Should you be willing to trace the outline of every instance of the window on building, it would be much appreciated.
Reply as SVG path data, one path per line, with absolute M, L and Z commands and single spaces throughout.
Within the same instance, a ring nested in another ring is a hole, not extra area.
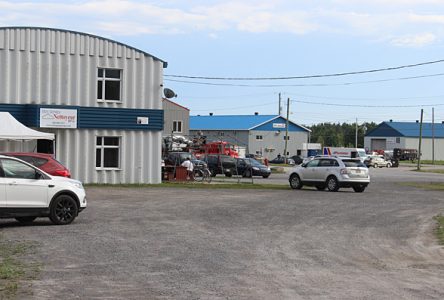
M 97 99 L 100 101 L 121 101 L 121 84 L 122 78 L 121 80 L 122 71 L 118 69 L 111 69 L 99 68 L 97 76 L 98 77 L 97 82 Z
M 173 121 L 173 133 L 182 133 L 182 126 L 183 122 L 181 121 L 175 120 L 177 121 Z
M 97 137 L 96 142 L 96 168 L 101 169 L 115 169 L 120 167 L 120 137 Z
M 400 141 L 400 137 L 396 137 L 396 143 L 398 143 L 399 145 Z
M 256 135 L 256 140 L 263 140 L 263 136 L 261 135 Z
M 219 136 L 224 136 L 224 132 L 219 132 Z
M 284 136 L 284 138 L 283 136 L 284 140 L 290 140 L 290 136 Z

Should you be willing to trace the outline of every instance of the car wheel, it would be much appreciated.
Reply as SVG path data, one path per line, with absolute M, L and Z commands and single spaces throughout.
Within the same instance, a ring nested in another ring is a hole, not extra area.
M 224 176 L 228 177 L 232 177 L 232 173 L 230 172 L 228 172 L 224 174 L 226 175 Z
M 374 168 L 378 168 L 378 164 L 376 162 L 373 166 Z
M 301 189 L 303 185 L 300 179 L 300 178 L 297 174 L 293 174 L 290 176 L 290 180 L 289 180 L 291 188 L 294 189 Z
M 389 168 L 391 167 L 391 163 L 387 163 L 386 167 Z
M 331 176 L 327 178 L 326 184 L 329 191 L 333 192 L 337 192 L 339 189 L 339 184 L 337 178 L 333 176 Z
M 52 203 L 50 209 L 50 219 L 54 224 L 59 225 L 66 225 L 71 223 L 75 219 L 78 214 L 78 207 L 76 202 L 71 196 L 65 195 L 59 195 Z
M 261 177 L 266 178 L 267 178 L 271 175 L 264 175 Z
M 358 193 L 360 193 L 364 192 L 365 188 L 367 187 L 363 185 L 359 185 L 357 186 L 353 186 L 353 190 Z
M 317 185 L 315 186 L 317 190 L 321 191 L 325 190 L 325 185 Z
M 215 177 L 217 174 L 218 173 L 214 170 L 210 170 L 210 175 L 211 177 Z
M 23 224 L 33 223 L 32 222 L 37 218 L 35 217 L 30 216 L 28 217 L 16 217 L 15 219 L 19 222 Z
M 250 178 L 252 175 L 251 176 L 251 171 L 249 170 L 245 170 L 243 176 L 244 177 Z

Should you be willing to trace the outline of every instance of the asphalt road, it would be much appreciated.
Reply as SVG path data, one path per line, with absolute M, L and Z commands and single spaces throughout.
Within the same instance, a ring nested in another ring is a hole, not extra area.
M 432 217 L 444 211 L 444 192 L 423 190 L 399 185 L 393 182 L 408 178 L 419 181 L 444 181 L 444 175 L 415 173 L 400 169 L 372 170 L 372 183 L 364 193 L 353 193 L 351 189 L 343 189 L 336 193 L 307 190 L 219 190 L 147 188 L 88 188 L 89 206 L 70 226 L 53 226 L 45 219 L 38 219 L 33 226 L 21 226 L 12 220 L 0 220 L 0 231 L 6 239 L 36 241 L 39 245 L 29 259 L 42 263 L 42 270 L 38 278 L 31 282 L 32 296 L 26 296 L 35 299 L 375 299 L 444 299 L 444 247 L 438 246 L 432 232 L 434 224 Z M 287 175 L 280 175 L 281 181 L 275 176 L 276 181 L 285 183 Z

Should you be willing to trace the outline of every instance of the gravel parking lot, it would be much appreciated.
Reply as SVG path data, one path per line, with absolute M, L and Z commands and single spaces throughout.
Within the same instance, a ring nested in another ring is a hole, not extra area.
M 39 242 L 36 251 L 30 258 L 42 264 L 42 270 L 38 278 L 32 281 L 32 298 L 39 299 L 325 299 L 444 299 L 444 247 L 438 246 L 432 233 L 434 222 L 431 217 L 444 212 L 443 191 L 427 191 L 399 185 L 394 181 L 444 181 L 444 175 L 409 172 L 406 168 L 372 170 L 372 183 L 363 194 L 353 193 L 351 189 L 343 189 L 336 193 L 320 192 L 313 189 L 299 190 L 229 190 L 157 188 L 88 188 L 89 206 L 70 226 L 53 226 L 45 219 L 39 219 L 31 226 L 21 226 L 12 220 L 0 220 L 1 232 L 6 239 Z M 287 175 L 282 174 L 267 182 L 286 184 Z

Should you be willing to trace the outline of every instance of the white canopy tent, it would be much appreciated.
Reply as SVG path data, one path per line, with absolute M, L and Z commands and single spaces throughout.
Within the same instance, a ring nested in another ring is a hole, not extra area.
M 0 112 L 0 140 L 20 141 L 27 140 L 37 140 L 41 139 L 50 140 L 55 140 L 54 134 L 50 133 L 42 132 L 37 131 L 27 127 L 18 121 L 8 112 Z

